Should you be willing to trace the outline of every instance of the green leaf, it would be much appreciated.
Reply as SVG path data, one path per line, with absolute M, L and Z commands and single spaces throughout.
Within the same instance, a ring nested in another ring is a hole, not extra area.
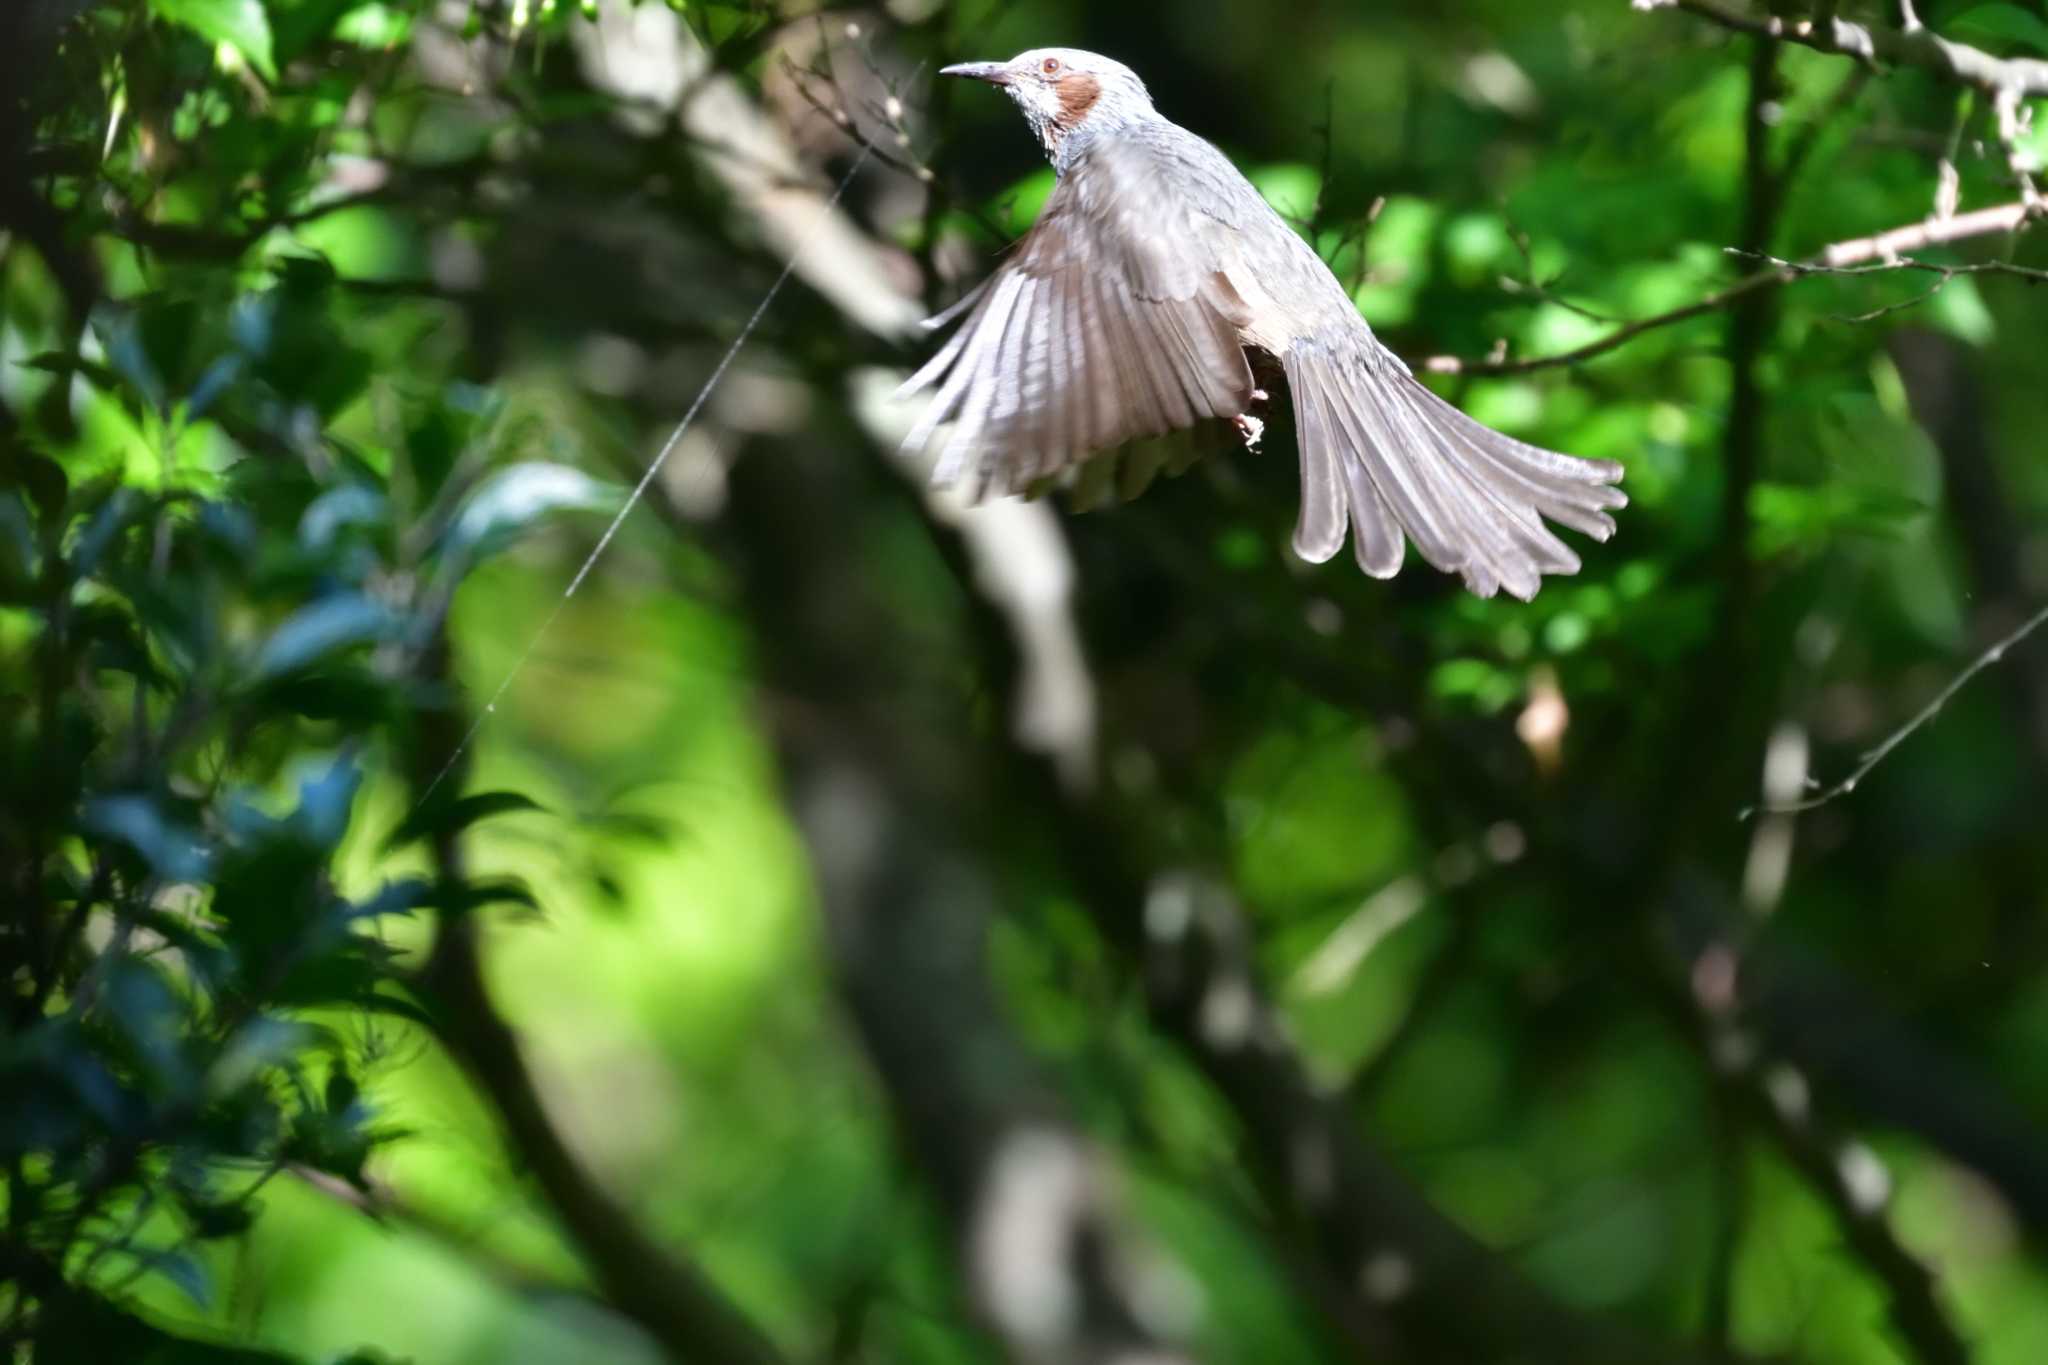
M 479 792 L 451 801 L 434 802 L 424 805 L 407 817 L 385 840 L 385 850 L 390 851 L 429 835 L 459 831 L 494 815 L 522 811 L 540 811 L 545 809 L 526 795 L 512 791 Z
M 440 888 L 440 908 L 451 915 L 463 915 L 493 904 L 512 904 L 538 916 L 541 906 L 536 896 L 518 878 L 504 877 L 471 880 Z
M 153 10 L 163 19 L 188 28 L 215 43 L 224 43 L 235 48 L 266 81 L 276 82 L 272 31 L 266 10 L 260 0 L 151 0 Z
M 990 206 L 990 217 L 1005 224 L 1013 234 L 1020 234 L 1035 222 L 1051 194 L 1057 181 L 1052 168 L 1048 166 L 1027 175 L 995 199 Z
M 329 1113 L 344 1113 L 355 1105 L 360 1096 L 360 1088 L 344 1061 L 337 1061 L 326 1082 L 323 1097 L 324 1106 Z
M 137 1260 L 178 1288 L 194 1306 L 204 1310 L 212 1304 L 211 1287 L 204 1265 L 193 1256 L 178 1250 L 166 1248 L 134 1251 Z
M 12 442 L 0 442 L 0 483 L 17 489 L 26 495 L 27 502 L 42 519 L 53 520 L 61 516 L 69 493 L 70 481 L 62 464 Z M 34 547 L 32 537 L 26 548 L 32 555 Z M 34 361 L 22 363 L 40 368 Z
M 1958 40 L 1996 47 L 2003 43 L 2016 44 L 2035 52 L 2048 53 L 2048 21 L 2013 3 L 1988 3 L 1971 9 L 1951 20 L 1944 28 Z
M 1964 276 L 1949 280 L 1931 299 L 1927 308 L 1928 318 L 1934 325 L 1971 344 L 1980 347 L 1989 346 L 1995 339 L 1998 325 L 1977 287 L 1975 278 Z
M 1297 163 L 1283 163 L 1247 168 L 1247 177 L 1265 200 L 1284 217 L 1296 222 L 1305 221 L 1315 213 L 1322 193 L 1321 175 L 1315 167 Z
M 254 1212 L 247 1201 L 195 1203 L 186 1205 L 184 1212 L 192 1227 L 193 1235 L 200 1240 L 213 1240 L 240 1236 L 248 1231 L 254 1224 Z
M 110 392 L 118 391 L 122 384 L 121 376 L 109 367 L 69 352 L 47 352 L 28 359 L 16 362 L 21 368 L 31 369 L 63 377 L 82 376 L 101 388 Z

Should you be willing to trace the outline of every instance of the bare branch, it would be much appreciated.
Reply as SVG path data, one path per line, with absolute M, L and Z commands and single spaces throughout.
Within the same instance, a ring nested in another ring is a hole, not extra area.
M 767 119 L 735 78 L 720 70 L 689 26 L 663 6 L 607 6 L 597 25 L 572 28 L 588 80 L 601 90 L 616 91 L 635 64 L 646 69 L 634 78 L 656 93 L 656 106 L 673 109 L 677 122 L 695 146 L 715 145 L 724 150 L 701 160 L 706 171 L 720 181 L 737 207 L 775 254 L 786 260 L 801 258 L 797 271 L 802 280 L 869 333 L 890 338 L 914 335 L 924 310 L 893 287 L 885 258 L 818 186 L 803 184 L 807 171 L 787 135 Z
M 2032 97 L 2048 95 L 2048 60 L 2026 58 L 2000 59 L 1973 47 L 1941 38 L 1920 24 L 1908 5 L 1902 12 L 1907 22 L 1898 30 L 1872 28 L 1833 16 L 1819 21 L 1748 15 L 1711 0 L 1631 0 L 1636 10 L 1680 9 L 1737 32 L 1799 45 L 1865 62 L 1917 67 L 1956 84 L 1972 87 L 1993 96 Z
M 1819 19 L 1793 20 L 1776 16 L 1752 17 L 1710 0 L 1631 0 L 1636 10 L 1680 9 L 1757 38 L 1788 42 L 1863 60 L 1914 66 L 1991 96 L 2000 137 L 2021 196 L 2017 202 L 1959 215 L 1940 211 L 1927 221 L 1831 245 L 1811 264 L 1772 261 L 1772 269 L 1745 278 L 1690 305 L 1627 324 L 1594 341 L 1555 355 L 1522 359 L 1433 356 L 1422 362 L 1428 372 L 1464 375 L 1511 375 L 1578 363 L 1608 352 L 1643 334 L 1716 311 L 1756 292 L 1823 269 L 1879 260 L 1893 266 L 1907 252 L 2001 232 L 2017 232 L 2048 211 L 2018 144 L 2025 119 L 2022 100 L 2048 94 L 2048 60 L 1998 59 L 1977 49 L 1938 37 L 1920 24 L 1910 4 L 1901 6 L 1899 30 L 1874 29 L 1835 17 L 1831 5 Z M 1813 143 L 1810 138 L 1787 164 L 1793 170 Z M 1851 100 L 1860 85 L 1844 87 Z M 2013 267 L 2010 273 L 2026 275 L 2024 268 Z
M 1934 246 L 2004 232 L 2016 232 L 2024 226 L 2031 210 L 2024 201 L 1947 217 L 1937 217 L 1867 237 L 1842 241 L 1824 249 L 1817 261 L 1822 267 L 1833 268 L 1874 261 L 1890 263 L 1907 254 Z
M 2037 167 L 2023 147 L 2021 141 L 2030 128 L 2032 112 L 2030 107 L 2023 106 L 2019 92 L 2012 90 L 2002 90 L 1994 98 L 1994 115 L 1998 138 L 2005 152 L 2008 166 L 2016 181 L 2028 213 L 2037 217 L 2048 216 L 2048 200 L 2044 200 L 2033 179 Z
M 1523 359 L 1470 360 L 1454 356 L 1432 356 L 1420 363 L 1430 373 L 1488 376 L 1511 375 L 1576 364 L 1612 351 L 1644 334 L 1718 311 L 1755 292 L 1814 275 L 1881 272 L 1895 269 L 2005 274 L 2035 282 L 2048 281 L 2048 272 L 2005 262 L 1945 265 L 1908 259 L 1906 253 L 1998 233 L 2019 231 L 2029 220 L 2025 203 L 2012 203 L 1945 218 L 1937 218 L 1830 245 L 1808 261 L 1792 261 L 1731 248 L 1730 253 L 1764 261 L 1768 266 L 1688 305 L 1628 323 L 1602 337 L 1567 351 Z

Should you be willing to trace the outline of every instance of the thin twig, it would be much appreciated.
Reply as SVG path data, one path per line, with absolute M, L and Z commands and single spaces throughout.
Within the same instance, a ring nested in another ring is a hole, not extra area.
M 1874 63 L 1879 60 L 1919 67 L 1990 95 L 1999 114 L 2001 135 L 2022 194 L 2018 202 L 1960 215 L 1937 214 L 1927 221 L 1832 245 L 1812 264 L 1773 262 L 1773 268 L 1745 278 L 1693 304 L 1632 322 L 1590 343 L 1554 355 L 1517 360 L 1495 357 L 1479 361 L 1441 355 L 1425 359 L 1422 368 L 1435 374 L 1509 375 L 1574 364 L 1603 354 L 1649 332 L 1718 310 L 1760 289 L 1788 283 L 1818 269 L 1882 260 L 1890 269 L 1905 253 L 1975 237 L 2019 230 L 2048 211 L 2017 150 L 2021 100 L 2048 93 L 2048 61 L 2029 59 L 2000 60 L 1974 48 L 1942 39 L 1921 27 L 1909 4 L 1901 6 L 1901 30 L 1873 30 L 1828 14 L 1820 21 L 1747 16 L 1707 0 L 1631 0 L 1636 10 L 1681 9 L 1756 38 L 1793 43 Z M 1792 170 L 1811 148 L 1811 137 L 1796 150 Z M 1851 98 L 1861 86 L 1844 85 Z M 2015 266 L 2008 273 L 2030 274 Z
M 1749 807 L 1740 813 L 1744 820 L 1758 813 L 1796 813 L 1814 809 L 1854 792 L 1860 783 L 1902 743 L 1933 720 L 1943 708 L 1980 672 L 2004 659 L 2006 653 L 2048 622 L 2048 607 L 2044 607 L 1980 654 L 1910 719 L 1864 755 L 1855 769 L 1846 777 L 1813 796 L 1797 802 Z
M 1907 298 L 1854 314 L 1835 313 L 1826 315 L 1826 320 L 1843 324 L 1866 324 L 1897 313 L 1910 310 L 1934 298 L 1954 277 L 1953 272 L 1941 272 L 1934 282 L 1922 291 Z
M 1891 229 L 1885 232 L 1832 244 L 1807 261 L 1793 261 L 1731 247 L 1728 253 L 1765 262 L 1766 267 L 1690 304 L 1625 324 L 1600 338 L 1568 350 L 1539 357 L 1475 360 L 1443 355 L 1426 358 L 1421 367 L 1431 373 L 1466 375 L 1511 375 L 1576 364 L 1614 350 L 1644 334 L 1717 311 L 1758 290 L 1784 285 L 1809 275 L 1875 273 L 1901 269 L 2004 274 L 2034 282 L 2048 282 L 2048 271 L 1999 262 L 1946 265 L 1910 259 L 1906 253 L 1976 237 L 2019 230 L 2028 218 L 2025 204 L 2015 203 Z
M 1563 352 L 1516 360 L 1499 359 L 1469 360 L 1454 356 L 1432 356 L 1422 362 L 1422 368 L 1433 373 L 1461 375 L 1510 375 L 1575 364 L 1612 351 L 1641 335 L 1717 311 L 1749 293 L 1788 282 L 1792 277 L 1782 270 L 1774 269 L 1755 273 L 1693 303 L 1654 316 L 1630 322 L 1603 337 Z
M 2031 284 L 2048 283 L 2048 270 L 2018 265 L 2008 261 L 1957 263 L 1932 262 L 1910 257 L 1874 264 L 1839 266 L 1785 260 L 1764 254 L 1746 253 L 1729 247 L 1728 254 L 1767 264 L 1773 268 L 1803 275 L 1844 277 L 1887 274 L 1902 271 L 1916 271 L 1946 276 L 1974 274 L 1992 274 L 2009 276 Z

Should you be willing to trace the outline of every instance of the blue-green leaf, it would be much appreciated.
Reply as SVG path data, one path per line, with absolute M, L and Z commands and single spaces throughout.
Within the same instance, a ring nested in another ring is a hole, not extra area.
M 389 607 L 361 594 L 341 593 L 318 600 L 289 617 L 265 643 L 255 663 L 255 675 L 263 681 L 296 671 L 343 647 L 389 638 L 399 621 Z
M 120 795 L 97 798 L 86 805 L 80 821 L 83 827 L 96 835 L 128 844 L 141 854 L 158 876 L 168 882 L 202 881 L 210 871 L 211 855 L 196 833 L 168 819 L 156 801 L 144 795 Z
M 493 552 L 553 513 L 565 510 L 609 509 L 618 505 L 619 491 L 570 466 L 544 462 L 528 462 L 512 465 L 489 478 L 469 497 L 446 534 L 444 548 L 460 562 Z

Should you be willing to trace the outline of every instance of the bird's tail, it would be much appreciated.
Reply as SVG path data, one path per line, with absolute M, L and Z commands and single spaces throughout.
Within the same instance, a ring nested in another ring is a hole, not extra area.
M 1402 362 L 1363 329 L 1329 343 L 1297 342 L 1284 359 L 1298 427 L 1303 499 L 1293 547 L 1307 561 L 1324 562 L 1342 548 L 1348 525 L 1359 565 L 1374 577 L 1391 577 L 1402 565 L 1404 534 L 1437 569 L 1461 574 L 1470 591 L 1487 598 L 1502 588 L 1524 601 L 1535 595 L 1543 574 L 1571 574 L 1581 567 L 1577 556 L 1543 524 L 1543 517 L 1605 541 L 1615 526 L 1606 510 L 1626 505 L 1627 498 L 1616 486 L 1623 469 L 1613 462 L 1579 459 L 1531 446 L 1486 428 L 1420 384 Z

